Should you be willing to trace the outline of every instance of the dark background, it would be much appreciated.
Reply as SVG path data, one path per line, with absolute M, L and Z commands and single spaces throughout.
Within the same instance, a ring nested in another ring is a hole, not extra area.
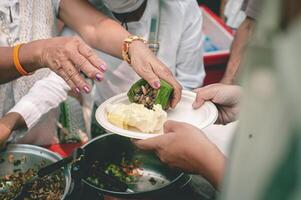
M 197 0 L 199 4 L 202 4 L 208 7 L 214 12 L 218 15 L 220 16 L 221 1 L 223 0 Z

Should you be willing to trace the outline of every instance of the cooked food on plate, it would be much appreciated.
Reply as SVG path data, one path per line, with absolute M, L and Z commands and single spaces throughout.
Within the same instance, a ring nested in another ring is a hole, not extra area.
M 124 129 L 128 129 L 132 127 L 137 129 L 145 133 L 153 133 L 162 129 L 163 125 L 167 118 L 167 114 L 164 110 L 168 110 L 173 89 L 167 82 L 161 80 L 161 85 L 160 89 L 153 89 L 145 80 L 141 79 L 132 86 L 129 91 L 127 95 L 131 104 L 123 104 L 121 103 L 108 105 L 106 109 L 107 113 L 107 118 L 109 122 L 119 127 Z
M 160 104 L 155 104 L 151 110 L 147 108 L 141 104 L 132 103 L 128 105 L 124 104 L 115 104 L 107 106 L 107 118 L 109 122 L 119 127 L 124 129 L 128 129 L 131 127 L 137 128 L 139 130 L 145 133 L 152 133 L 162 129 L 164 123 L 167 119 L 167 114 L 162 108 Z

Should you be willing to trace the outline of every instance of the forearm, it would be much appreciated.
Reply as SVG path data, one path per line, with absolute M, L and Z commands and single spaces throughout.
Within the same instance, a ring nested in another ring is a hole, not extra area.
M 199 169 L 198 173 L 203 176 L 217 189 L 218 189 L 224 177 L 225 166 L 226 160 L 225 156 L 218 149 L 215 145 L 211 144 L 210 143 L 211 147 L 208 147 L 212 149 L 211 151 L 207 152 L 206 158 L 207 158 L 204 162 L 203 157 L 203 156 L 198 155 L 199 165 Z
M 244 52 L 249 40 L 251 37 L 253 33 L 255 25 L 255 21 L 254 20 L 250 18 L 246 18 L 239 28 L 234 38 L 231 48 L 230 58 L 228 62 L 225 74 L 223 78 L 223 83 L 230 84 L 234 82 L 232 81 L 235 81 L 239 68 Z
M 122 46 L 124 39 L 125 39 L 131 34 L 125 30 L 121 25 L 116 22 L 112 20 L 107 20 L 103 22 L 102 21 L 102 25 L 97 25 L 95 28 L 95 34 L 91 35 L 87 35 L 86 39 L 84 38 L 91 46 L 102 51 L 114 56 L 118 58 L 122 58 Z M 110 27 L 110 29 L 107 29 L 103 27 Z
M 11 131 L 18 129 L 25 128 L 26 126 L 26 124 L 24 120 L 20 114 L 12 112 L 13 113 L 7 113 L 4 117 L 0 119 L 0 124 L 4 125 L 5 127 Z
M 90 4 L 86 1 L 82 0 L 62 0 L 60 6 L 60 11 L 59 16 L 62 21 L 71 28 L 80 34 L 81 37 L 91 46 L 95 48 L 119 58 L 123 57 L 122 56 L 122 44 L 124 39 L 130 35 L 122 26 L 113 20 L 98 11 Z M 80 12 L 75 13 L 74 10 L 80 10 Z
M 13 47 L 0 47 L 0 53 L 1 57 L 0 62 L 0 84 L 3 84 L 13 80 L 21 76 L 20 75 L 20 74 L 16 69 L 13 62 Z M 39 58 L 38 57 L 38 53 L 37 42 L 33 42 L 22 45 L 19 51 L 19 59 L 21 64 L 25 69 L 28 72 L 32 72 L 38 69 L 38 67 L 36 64 Z

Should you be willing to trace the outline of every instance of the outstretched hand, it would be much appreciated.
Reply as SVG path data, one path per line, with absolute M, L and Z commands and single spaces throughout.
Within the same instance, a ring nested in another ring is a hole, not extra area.
M 208 139 L 203 132 L 195 127 L 190 125 L 186 123 L 181 123 L 173 121 L 167 121 L 164 126 L 164 135 L 159 136 L 145 140 L 138 140 L 134 141 L 137 147 L 143 150 L 154 150 L 161 160 L 163 162 L 173 167 L 182 169 L 188 172 L 202 175 L 206 178 L 216 187 L 217 187 L 223 177 L 225 159 L 223 155 L 215 145 L 211 142 Z
M 204 104 L 205 101 L 212 101 L 217 107 L 219 113 L 217 121 L 217 123 L 222 124 L 226 124 L 232 122 L 236 120 L 239 113 L 239 105 L 242 94 L 241 88 L 239 86 L 219 84 L 213 84 L 194 90 L 197 94 L 197 96 L 193 104 L 193 108 L 197 109 Z

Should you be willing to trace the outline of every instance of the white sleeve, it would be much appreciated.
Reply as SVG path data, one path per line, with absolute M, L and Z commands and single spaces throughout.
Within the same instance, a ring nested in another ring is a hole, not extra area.
M 26 123 L 28 129 L 30 129 L 39 122 L 40 118 L 49 111 L 54 108 L 58 107 L 60 103 L 67 99 L 67 93 L 70 89 L 64 80 L 53 72 L 49 76 L 41 80 L 37 81 L 27 94 L 8 112 L 15 112 L 20 114 L 24 119 Z
M 202 86 L 205 75 L 205 71 L 203 61 L 202 36 L 202 28 L 203 20 L 201 11 L 196 1 L 190 1 L 189 5 L 186 6 L 185 15 L 185 21 L 182 35 L 177 54 L 176 69 L 176 76 L 179 81 L 185 89 L 194 89 Z

